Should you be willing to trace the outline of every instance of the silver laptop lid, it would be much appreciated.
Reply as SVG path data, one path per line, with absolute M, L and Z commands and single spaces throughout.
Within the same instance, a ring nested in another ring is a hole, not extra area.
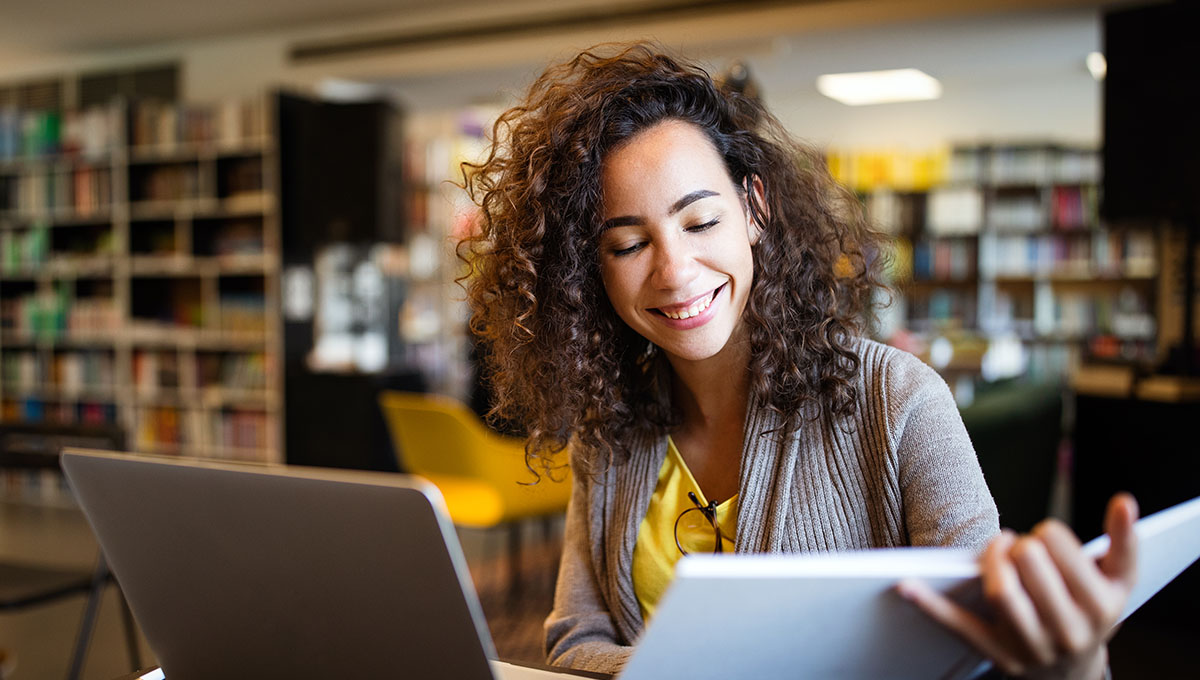
M 417 478 L 394 474 L 235 465 L 67 449 L 62 456 L 62 466 L 153 651 L 170 680 L 260 678 L 323 679 L 336 677 L 492 679 L 488 661 L 495 653 L 455 535 L 435 486 Z

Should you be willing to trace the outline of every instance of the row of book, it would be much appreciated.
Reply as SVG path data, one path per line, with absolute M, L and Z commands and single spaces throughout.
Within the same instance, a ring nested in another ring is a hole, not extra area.
M 212 443 L 217 446 L 229 449 L 239 449 L 252 451 L 265 449 L 269 441 L 269 422 L 265 412 L 237 408 L 210 414 Z
M 92 298 L 75 298 L 70 301 L 67 310 L 67 333 L 73 335 L 88 335 L 100 333 L 110 333 L 116 331 L 120 323 L 120 318 L 117 306 L 111 297 L 96 297 Z
M 923 230 L 933 236 L 973 235 L 982 232 L 985 224 L 997 232 L 1035 232 L 1055 230 L 1082 230 L 1098 228 L 1098 192 L 1095 186 L 1054 186 L 1048 191 L 1004 193 L 985 201 L 985 192 L 980 186 L 950 185 L 932 189 L 926 194 L 898 194 L 888 189 L 871 194 L 867 199 L 868 212 L 879 227 L 891 233 L 911 233 Z
M 1157 257 L 1153 232 L 1147 231 L 1111 231 L 1098 230 L 1082 235 L 1005 235 L 990 239 L 981 239 L 979 247 L 979 268 L 982 273 L 1005 277 L 1045 276 L 1083 277 L 1119 277 L 1142 278 L 1153 276 L 1157 271 Z
M 0 383 L 7 389 L 31 391 L 43 389 L 55 390 L 65 396 L 77 395 L 96 390 L 110 390 L 117 384 L 114 352 L 110 350 L 72 350 L 49 353 L 24 349 L 19 350 L 7 349 L 0 353 Z M 212 387 L 235 390 L 261 390 L 266 388 L 267 365 L 264 353 L 201 353 L 196 358 L 198 387 L 202 389 Z M 136 351 L 132 357 L 133 385 L 140 396 L 152 396 L 164 389 L 174 389 L 181 385 L 179 357 L 174 351 Z
M 197 381 L 200 388 L 215 387 L 237 390 L 262 390 L 266 388 L 268 369 L 266 355 L 260 352 L 250 353 L 205 353 L 197 356 Z
M 239 100 L 229 100 L 214 104 L 187 104 L 152 101 L 135 102 L 130 108 L 130 144 L 135 147 L 171 147 L 181 145 L 236 145 L 259 141 L 265 138 L 269 129 L 269 104 L 265 96 Z
M 936 239 L 919 241 L 912 245 L 911 272 L 898 272 L 900 280 L 911 278 L 918 281 L 964 281 L 976 278 L 977 248 L 976 241 L 972 239 L 952 238 L 954 239 Z
M 7 421 L 46 422 L 93 424 L 111 424 L 117 421 L 116 405 L 112 402 L 91 399 L 83 400 L 48 400 L 37 398 L 25 398 L 23 399 L 4 399 L 0 404 L 0 418 Z
M 984 213 L 984 199 L 982 190 L 975 186 L 944 186 L 933 189 L 928 193 L 925 231 L 932 236 L 947 236 L 977 234 L 981 230 Z
M 897 149 L 879 150 L 846 150 L 830 149 L 825 151 L 825 159 L 830 173 L 837 182 L 858 193 L 867 193 L 883 189 L 911 192 L 926 191 L 946 181 L 949 164 L 949 152 L 943 148 L 927 152 L 915 152 Z
M 856 192 L 867 193 L 883 189 L 910 192 L 923 192 L 945 184 L 1011 186 L 1041 186 L 1053 184 L 1096 184 L 1100 176 L 1100 156 L 1094 149 L 1043 144 L 1039 145 L 967 145 L 927 151 L 914 151 L 899 149 L 852 150 L 842 149 L 827 149 L 825 159 L 830 172 L 836 181 Z
M 263 333 L 266 329 L 266 306 L 264 296 L 260 293 L 221 293 L 220 300 L 219 321 L 221 330 L 242 333 Z
M 61 291 L 54 294 L 29 294 L 7 298 L 0 298 L 0 329 L 23 335 L 31 335 L 41 337 L 59 337 L 65 335 L 88 335 L 115 331 L 119 326 L 120 319 L 116 304 L 111 297 L 92 297 L 72 298 Z
M 5 229 L 0 231 L 0 271 L 11 273 L 22 271 L 43 263 L 47 260 L 50 249 L 50 229 L 43 223 L 36 223 L 30 228 L 22 231 Z
M 1058 292 L 1047 288 L 1036 291 L 1033 300 L 998 291 L 990 318 L 984 320 L 984 324 L 994 331 L 1013 330 L 1027 339 L 1057 339 L 1068 341 L 1100 335 L 1105 335 L 1126 340 L 1152 340 L 1156 330 L 1154 316 L 1148 299 L 1128 288 L 1116 296 L 1075 291 Z
M 219 168 L 219 185 L 218 193 L 223 197 L 260 194 L 264 189 L 264 177 L 263 162 L 261 156 L 229 159 L 222 162 Z
M 1109 335 L 1094 335 L 1084 343 L 1041 343 L 1027 346 L 1028 362 L 1026 374 L 1030 379 L 1040 382 L 1065 382 L 1087 361 L 1100 360 L 1108 362 L 1117 361 L 1138 364 L 1149 364 L 1155 360 L 1155 343 L 1151 341 L 1122 339 Z
M 1072 337 L 1106 334 L 1121 338 L 1149 340 L 1155 336 L 1155 322 L 1153 314 L 1144 300 L 1135 296 L 1136 303 L 1131 305 L 1124 304 L 1122 297 L 1101 296 L 1078 293 L 1055 294 L 1053 317 L 1039 326 L 1040 319 L 1035 317 L 1035 329 L 1044 332 L 1059 333 Z
M 1047 214 L 1039 195 L 1022 194 L 1015 196 L 998 197 L 990 202 L 987 209 L 987 221 L 995 230 L 1003 232 L 1032 232 L 1044 229 L 1048 226 Z
M 195 164 L 172 164 L 141 168 L 131 176 L 131 201 L 175 201 L 215 195 L 212 186 L 202 186 L 202 177 L 199 166 Z
M 264 250 L 264 237 L 262 219 L 234 219 L 223 223 L 205 237 L 211 237 L 210 245 L 212 254 L 220 256 L 229 255 L 247 255 L 262 254 Z M 196 238 L 201 237 L 198 233 Z
M 889 234 L 913 234 L 920 230 L 916 227 L 925 225 L 927 203 L 925 193 L 904 193 L 885 188 L 873 191 L 866 195 L 866 203 L 867 213 L 875 228 Z
M 196 409 L 181 409 L 170 407 L 143 407 L 138 410 L 135 437 L 139 446 L 156 451 L 178 447 L 177 451 L 186 452 L 186 447 L 230 450 L 230 457 L 240 457 L 232 450 L 239 449 L 245 451 L 248 457 L 264 451 L 269 441 L 269 421 L 266 412 L 246 409 L 230 409 L 210 412 Z
M 1059 186 L 1054 187 L 1051 192 L 1050 221 L 1054 228 L 1064 230 L 1090 229 L 1099 226 L 1099 191 L 1095 185 L 1084 185 L 1075 187 Z
M 1029 232 L 1052 230 L 1073 231 L 1098 228 L 1099 223 L 1098 202 L 1098 189 L 1092 185 L 1079 186 L 1054 186 L 1047 195 L 1041 192 L 997 196 L 990 203 L 987 213 L 987 221 L 996 231 L 1012 231 Z
M 112 173 L 109 167 L 76 167 L 57 169 L 42 169 L 17 175 L 0 176 L 0 212 L 22 215 L 38 215 L 53 211 L 73 213 L 73 217 L 85 218 L 94 216 L 109 210 L 112 203 Z
M 6 390 L 27 390 L 52 389 L 67 397 L 76 396 L 99 390 L 111 390 L 114 384 L 114 358 L 111 351 L 84 351 L 55 353 L 52 357 L 37 351 L 5 351 L 0 358 L 0 377 Z
M 0 378 L 3 382 L 4 389 L 33 389 L 40 388 L 48 382 L 49 376 L 49 366 L 43 353 L 29 351 L 9 351 L 0 356 Z
M 974 291 L 964 290 L 940 289 L 931 292 L 929 295 L 911 296 L 907 299 L 907 315 L 909 328 L 916 331 L 930 331 L 948 325 L 966 328 L 972 328 L 976 326 L 978 302 Z
M 39 225 L 27 230 L 0 230 L 0 274 L 36 274 L 45 263 L 61 264 L 73 272 L 75 266 L 82 262 L 90 264 L 100 263 L 104 267 L 111 265 L 111 257 L 114 247 L 114 235 L 110 226 L 56 232 L 56 243 L 51 244 L 51 232 Z
M 139 395 L 150 397 L 157 394 L 160 388 L 177 388 L 180 383 L 180 377 L 178 356 L 175 352 L 145 350 L 134 352 L 132 359 L 133 383 Z
M 90 158 L 98 158 L 108 153 L 120 141 L 122 119 L 117 108 L 109 106 L 100 106 L 85 110 L 62 113 L 54 111 L 23 111 L 12 108 L 0 108 L 0 161 L 8 161 L 58 155 L 79 156 Z
M 1101 158 L 1094 149 L 1079 147 L 1068 147 L 1049 144 L 1026 145 L 987 145 L 954 147 L 949 163 L 948 180 L 953 183 L 1004 185 L 1092 184 L 1099 182 Z

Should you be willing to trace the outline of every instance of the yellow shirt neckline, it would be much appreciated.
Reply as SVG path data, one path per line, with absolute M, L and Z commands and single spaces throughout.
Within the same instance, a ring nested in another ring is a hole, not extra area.
M 645 516 L 641 521 L 633 553 L 632 572 L 634 587 L 644 621 L 648 621 L 673 578 L 675 564 L 682 556 L 675 542 L 675 521 L 683 511 L 696 505 L 686 496 L 689 491 L 694 492 L 703 505 L 707 505 L 709 501 L 700 488 L 673 440 L 668 436 L 668 450 L 659 471 L 658 479 Z M 716 505 L 718 524 L 721 528 L 723 551 L 731 554 L 734 550 L 738 494 Z M 715 542 L 709 527 L 689 541 L 687 536 L 681 536 L 681 540 L 690 552 L 711 551 Z M 693 551 L 689 544 L 698 543 L 704 547 Z

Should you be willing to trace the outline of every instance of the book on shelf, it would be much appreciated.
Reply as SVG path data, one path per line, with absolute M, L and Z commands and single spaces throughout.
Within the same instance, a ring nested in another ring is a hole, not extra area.
M 135 148 L 171 149 L 182 146 L 203 147 L 210 146 L 231 147 L 264 140 L 268 131 L 268 102 L 263 96 L 240 100 L 229 100 L 214 104 L 185 104 L 147 100 L 133 103 L 130 110 L 130 143 Z
M 202 389 L 213 388 L 224 390 L 257 391 L 266 389 L 267 365 L 266 356 L 263 352 L 231 353 L 201 353 L 196 356 L 197 368 L 196 373 L 198 386 Z
M 1021 194 L 1020 195 L 999 197 L 995 198 L 987 208 L 987 220 L 991 227 L 1002 232 L 1032 232 L 1044 229 L 1047 223 L 1047 216 L 1040 197 L 1035 195 Z
M 161 388 L 173 389 L 180 385 L 180 377 L 178 363 L 178 355 L 172 351 L 139 350 L 134 353 L 132 362 L 133 376 L 133 383 L 139 394 L 148 397 L 157 394 Z
M 264 253 L 264 233 L 261 219 L 245 218 L 236 218 L 213 225 L 211 242 L 206 249 L 216 256 L 256 255 Z
M 945 181 L 949 159 L 949 152 L 943 148 L 926 151 L 916 151 L 896 149 L 860 149 L 856 150 L 840 149 L 828 149 L 825 153 L 825 160 L 831 174 L 837 182 L 853 191 L 865 193 L 883 189 L 911 192 L 924 191 Z
M 53 167 L 25 170 L 22 174 L 0 177 L 0 213 L 27 219 L 32 217 L 66 215 L 69 220 L 96 216 L 108 210 L 112 204 L 112 173 L 110 168 L 105 166 L 85 166 L 64 169 Z
M 98 158 L 109 152 L 120 138 L 121 118 L 117 109 L 111 106 L 96 106 L 86 110 L 63 113 L 51 111 L 23 111 L 8 107 L 0 107 L 0 161 L 33 159 L 61 154 L 70 157 Z
M 1054 186 L 1051 192 L 1051 223 L 1056 230 L 1079 230 L 1096 228 L 1099 222 L 1098 209 L 1098 190 L 1094 185 L 1086 186 Z
M 11 274 L 30 269 L 45 262 L 50 250 L 50 232 L 46 223 L 35 223 L 31 228 L 22 231 L 0 230 L 0 271 Z
M 988 153 L 989 162 L 988 179 L 993 185 L 1044 185 L 1051 182 L 1053 169 L 1053 150 L 1044 145 L 997 146 L 989 148 Z
M 267 445 L 267 418 L 265 412 L 251 410 L 233 409 L 212 414 L 212 432 L 214 445 L 225 448 L 251 450 L 264 449 Z
M 931 236 L 970 235 L 979 233 L 982 225 L 983 209 L 983 194 L 977 187 L 959 186 L 952 186 L 932 189 L 928 196 L 928 210 L 926 222 L 926 229 Z
M 220 309 L 219 318 L 221 330 L 238 333 L 263 333 L 266 328 L 266 321 L 265 298 L 260 294 L 252 294 L 221 294 L 220 299 Z
M 201 184 L 201 173 L 198 165 L 186 163 L 145 166 L 131 169 L 130 185 L 132 202 L 169 202 L 200 198 L 203 194 Z
M 976 247 L 974 241 L 967 239 L 929 239 L 914 243 L 912 257 L 912 272 L 914 280 L 921 281 L 947 282 L 954 281 L 968 281 L 974 279 L 976 272 Z
M 52 382 L 65 396 L 76 396 L 92 391 L 111 389 L 116 383 L 115 377 L 114 356 L 111 351 L 60 352 L 54 357 Z

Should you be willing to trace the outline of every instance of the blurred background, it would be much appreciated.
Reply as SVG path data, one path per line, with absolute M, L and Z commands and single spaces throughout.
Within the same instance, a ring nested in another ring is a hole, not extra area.
M 873 336 L 919 355 L 944 375 L 958 402 L 1007 526 L 1025 530 L 1047 513 L 1062 517 L 1086 540 L 1099 533 L 1104 499 L 1119 487 L 1133 490 L 1149 512 L 1198 495 L 1197 447 L 1183 425 L 1200 413 L 1195 348 L 1196 128 L 1183 114 L 1196 11 L 1183 3 L 1050 0 L 761 0 L 529 1 L 321 0 L 88 2 L 5 0 L 0 19 L 0 557 L 22 565 L 91 570 L 97 548 L 56 471 L 56 446 L 80 440 L 167 455 L 469 476 L 468 464 L 433 470 L 404 449 L 404 414 L 385 405 L 393 392 L 442 395 L 484 414 L 489 392 L 477 375 L 453 244 L 472 230 L 476 213 L 454 181 L 461 161 L 479 159 L 494 120 L 546 66 L 599 42 L 654 39 L 762 98 L 793 134 L 822 150 L 835 177 L 858 195 L 876 224 L 895 238 L 884 256 L 894 294 L 871 325 Z M 559 502 L 513 506 L 489 520 L 458 522 L 502 656 L 536 659 L 556 561 Z M 1188 572 L 1170 607 L 1148 607 L 1114 645 L 1114 666 L 1136 677 L 1172 677 L 1196 666 L 1173 641 L 1195 636 L 1196 574 Z M 13 679 L 67 675 L 85 601 L 83 596 L 29 611 L 0 612 L 0 647 L 18 660 Z M 130 668 L 115 589 L 108 588 L 82 675 L 115 678 Z M 468 412 L 454 413 L 484 448 L 505 444 Z

